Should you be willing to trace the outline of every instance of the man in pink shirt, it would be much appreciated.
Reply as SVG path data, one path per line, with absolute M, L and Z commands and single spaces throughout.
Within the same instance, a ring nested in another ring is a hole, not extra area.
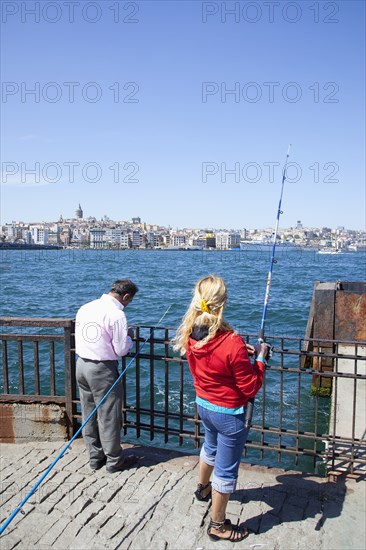
M 132 300 L 138 290 L 137 286 L 130 280 L 122 279 L 114 282 L 108 294 L 104 294 L 98 299 L 90 302 L 82 306 L 76 314 L 75 335 L 76 353 L 78 357 L 76 365 L 76 378 L 79 388 L 83 422 L 101 400 L 119 376 L 118 367 L 118 361 L 120 357 L 128 354 L 132 347 L 133 330 L 128 327 L 124 309 Z M 107 472 L 112 473 L 122 471 L 137 461 L 136 457 L 132 455 L 125 457 L 120 442 L 120 433 L 122 421 L 122 389 L 120 381 L 115 387 L 106 400 L 88 422 L 83 430 L 83 435 L 89 457 L 90 466 L 92 470 L 97 470 L 106 465 Z

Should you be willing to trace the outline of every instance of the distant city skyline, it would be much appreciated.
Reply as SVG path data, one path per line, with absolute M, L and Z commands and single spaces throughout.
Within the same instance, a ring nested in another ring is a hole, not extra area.
M 53 224 L 61 223 L 69 221 L 82 222 L 86 223 L 95 219 L 95 224 L 106 222 L 114 223 L 118 224 L 122 223 L 152 226 L 174 230 L 199 230 L 204 231 L 217 230 L 230 231 L 255 230 L 262 231 L 275 229 L 275 225 L 249 227 L 221 226 L 213 224 L 208 226 L 191 226 L 187 225 L 177 226 L 175 223 L 166 225 L 159 222 L 159 220 L 144 220 L 141 216 L 137 215 L 124 219 L 114 219 L 105 213 L 100 219 L 92 214 L 85 213 L 80 201 L 71 215 L 60 213 L 57 219 L 46 219 L 45 215 L 40 220 L 32 219 L 25 219 L 21 220 L 13 219 L 5 221 L 1 225 L 3 226 L 21 223 L 32 225 Z M 302 228 L 316 229 L 328 228 L 332 230 L 339 230 L 363 232 L 366 228 L 358 227 L 347 227 L 342 224 L 338 224 L 334 226 L 320 225 L 322 226 L 312 226 L 307 224 L 301 220 L 297 219 L 293 224 L 286 226 L 280 223 L 279 230 Z

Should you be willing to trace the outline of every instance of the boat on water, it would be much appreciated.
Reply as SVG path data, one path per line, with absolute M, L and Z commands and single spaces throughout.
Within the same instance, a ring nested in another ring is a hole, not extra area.
M 328 254 L 330 255 L 343 254 L 342 250 L 341 249 L 329 248 L 323 248 L 319 250 L 318 249 L 318 254 Z
M 240 242 L 240 250 L 251 251 L 267 251 L 271 250 L 273 246 L 273 242 L 269 241 L 257 240 L 245 240 Z M 293 242 L 289 241 L 281 241 L 276 243 L 276 250 L 294 251 L 298 251 L 300 247 Z

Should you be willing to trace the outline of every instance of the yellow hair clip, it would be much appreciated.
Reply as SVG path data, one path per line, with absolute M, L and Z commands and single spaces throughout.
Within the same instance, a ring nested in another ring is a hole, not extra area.
M 200 308 L 202 312 L 205 312 L 210 313 L 210 310 L 205 300 L 203 299 L 202 299 L 200 304 Z

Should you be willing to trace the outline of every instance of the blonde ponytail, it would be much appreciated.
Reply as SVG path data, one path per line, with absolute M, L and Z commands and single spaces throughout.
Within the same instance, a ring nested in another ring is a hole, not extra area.
M 180 326 L 177 331 L 176 337 L 173 342 L 174 349 L 180 351 L 181 355 L 185 353 L 189 338 L 192 332 L 194 326 L 201 326 L 208 327 L 208 335 L 203 339 L 194 344 L 197 348 L 201 347 L 215 336 L 219 330 L 229 331 L 234 329 L 223 319 L 223 311 L 226 305 L 227 297 L 227 292 L 225 283 L 223 279 L 214 275 L 208 275 L 197 282 L 195 286 L 193 298 Z

